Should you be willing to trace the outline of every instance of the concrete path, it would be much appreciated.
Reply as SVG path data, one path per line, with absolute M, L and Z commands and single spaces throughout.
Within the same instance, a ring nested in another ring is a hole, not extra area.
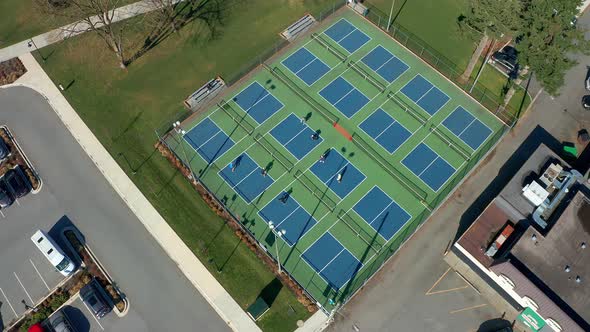
M 92 133 L 34 58 L 32 54 L 28 53 L 19 57 L 27 69 L 27 73 L 17 81 L 15 85 L 23 85 L 34 89 L 45 97 L 62 121 L 115 190 L 143 224 L 147 230 L 166 252 L 184 274 L 228 325 L 232 329 L 236 331 L 261 331 L 258 327 L 241 308 L 189 249 L 133 183 Z
M 20 42 L 4 48 L 0 50 L 0 62 L 14 58 L 63 40 L 89 31 L 89 24 L 84 20 L 72 23 Z M 151 0 L 144 0 L 115 9 L 113 22 L 116 22 L 149 12 L 155 10 L 159 7 Z M 98 15 L 90 18 L 91 22 L 99 23 Z M 170 0 L 171 5 L 175 4 L 184 0 Z M 102 25 L 97 24 L 97 28 Z

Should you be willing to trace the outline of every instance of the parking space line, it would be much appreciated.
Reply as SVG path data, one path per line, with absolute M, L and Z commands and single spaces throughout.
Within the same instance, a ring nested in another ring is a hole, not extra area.
M 31 264 L 35 270 L 46 287 L 48 291 L 52 290 L 50 288 L 44 279 L 35 265 L 31 259 L 29 259 L 29 260 Z
M 28 297 L 31 303 L 34 305 L 35 303 L 28 292 L 27 291 L 23 284 L 16 273 L 17 272 L 13 272 L 14 275 Z
M 451 269 L 450 266 L 437 280 L 432 286 L 425 294 L 426 295 L 430 295 L 430 293 L 438 284 L 448 273 Z
M 431 292 L 425 295 L 432 295 L 444 293 L 460 290 L 465 289 L 470 287 L 466 285 L 465 286 L 457 287 L 449 289 L 432 292 Z
M 7 303 L 8 303 L 16 318 L 20 317 L 19 316 L 15 310 L 10 302 L 2 289 L 1 287 L 0 289 L 0 293 L 1 291 L 3 295 Z
M 105 330 L 103 326 L 101 325 L 99 321 L 87 305 L 82 299 L 81 301 L 84 305 L 90 314 L 90 316 L 92 316 L 99 326 L 103 331 Z
M 453 314 L 469 310 L 480 308 L 488 305 L 484 303 L 485 304 L 476 305 L 460 309 L 451 311 L 448 313 Z
M 6 217 L 2 211 L 0 209 L 0 214 L 1 214 L 3 218 L 7 218 Z

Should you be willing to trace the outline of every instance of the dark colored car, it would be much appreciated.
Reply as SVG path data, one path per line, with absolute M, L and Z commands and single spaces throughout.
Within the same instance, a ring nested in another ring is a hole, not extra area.
M 28 180 L 25 176 L 20 167 L 15 168 L 10 170 L 5 174 L 4 179 L 14 195 L 18 198 L 22 197 L 27 194 L 30 190 L 30 185 Z
M 3 139 L 0 139 L 0 161 L 2 161 L 8 157 L 10 156 L 10 151 Z
M 5 208 L 9 207 L 13 203 L 15 199 L 12 194 L 7 185 L 5 181 L 2 181 L 2 179 L 0 179 L 0 208 Z
M 585 95 L 584 97 L 583 95 L 581 102 L 584 109 L 589 110 L 590 110 L 590 95 Z
M 49 323 L 54 331 L 57 332 L 75 332 L 75 330 L 63 310 L 59 310 L 53 314 L 49 320 Z
M 92 313 L 99 319 L 105 316 L 111 310 L 106 301 L 101 293 L 101 287 L 94 278 L 90 283 L 84 286 L 80 291 L 80 296 L 83 301 Z
M 514 47 L 510 46 L 506 46 L 499 51 L 494 52 L 489 61 L 491 65 L 492 64 L 509 76 L 515 78 L 516 78 L 518 71 L 518 65 L 517 60 L 518 52 Z

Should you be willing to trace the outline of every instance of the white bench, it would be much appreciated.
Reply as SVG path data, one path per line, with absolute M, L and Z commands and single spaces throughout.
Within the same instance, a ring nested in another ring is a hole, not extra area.
M 304 32 L 316 23 L 315 18 L 311 14 L 307 14 L 301 18 L 291 25 L 280 34 L 285 40 L 291 41 L 295 39 L 296 37 Z
M 359 2 L 360 1 L 354 0 L 348 0 L 347 3 L 347 5 L 353 9 L 355 11 L 363 16 L 366 16 L 368 12 L 368 8 L 364 5 Z
M 184 102 L 185 107 L 190 110 L 194 111 L 217 95 L 226 88 L 226 84 L 220 76 L 216 78 L 211 80 L 197 90 L 187 98 Z

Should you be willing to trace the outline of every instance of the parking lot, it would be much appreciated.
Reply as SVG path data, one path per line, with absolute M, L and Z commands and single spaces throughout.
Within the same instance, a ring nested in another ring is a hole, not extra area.
M 25 305 L 33 306 L 51 292 L 64 278 L 49 262 L 30 240 L 31 235 L 38 229 L 49 231 L 54 236 L 52 228 L 61 217 L 55 203 L 50 194 L 42 190 L 39 194 L 29 194 L 21 198 L 10 207 L 3 209 L 3 216 L 0 220 L 0 278 L 0 311 L 3 325 L 8 325 L 10 321 L 21 315 L 26 309 Z

